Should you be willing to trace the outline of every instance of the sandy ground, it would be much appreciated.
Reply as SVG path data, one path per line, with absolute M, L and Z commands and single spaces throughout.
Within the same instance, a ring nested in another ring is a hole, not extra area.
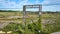
M 55 33 L 50 33 L 53 34 L 60 34 L 60 32 L 53 32 Z

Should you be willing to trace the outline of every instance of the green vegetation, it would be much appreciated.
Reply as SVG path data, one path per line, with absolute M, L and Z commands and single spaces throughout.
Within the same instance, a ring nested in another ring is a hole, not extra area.
M 50 33 L 56 32 L 60 31 L 60 14 L 56 13 L 54 14 L 43 14 L 46 16 L 41 16 L 44 18 L 42 19 L 49 20 L 49 19 L 52 20 L 47 22 L 49 23 L 44 24 L 43 32 L 44 31 Z
M 39 21 L 39 18 L 33 18 L 38 16 L 35 15 L 39 13 L 34 14 L 36 13 L 34 12 L 30 12 L 30 14 L 28 11 L 28 16 L 29 14 L 30 18 L 26 18 L 26 23 L 20 22 L 22 23 L 15 22 L 17 23 L 12 22 L 2 29 L 0 29 L 1 30 L 5 32 L 7 33 L 5 34 L 7 34 L 8 31 L 12 31 L 12 33 L 10 34 L 49 34 L 55 32 L 60 31 L 60 14 L 56 13 L 52 13 L 50 12 L 49 14 L 49 12 L 42 14 L 42 18 L 41 16 Z M 17 17 L 19 18 L 15 18 L 13 17 L 14 18 L 10 18 L 8 17 L 15 16 L 23 16 L 22 12 L 16 11 L 18 12 L 9 12 L 11 11 L 7 12 L 8 11 L 4 12 L 5 11 L 2 12 L 1 10 L 0 14 L 1 18 L 0 16 L 0 21 L 5 21 L 3 20 L 8 21 L 13 21 L 11 20 L 16 21 L 22 21 L 24 19 Z M 30 23 L 30 22 L 32 19 L 37 20 L 36 22 Z M 45 20 L 45 23 L 43 23 L 42 24 L 41 19 L 42 21 Z M 31 14 L 33 13 L 33 15 Z M 39 24 L 39 22 L 40 22 L 40 23 Z

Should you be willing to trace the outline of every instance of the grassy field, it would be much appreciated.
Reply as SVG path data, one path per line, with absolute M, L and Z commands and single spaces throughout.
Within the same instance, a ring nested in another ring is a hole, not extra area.
M 22 17 L 23 17 L 23 15 L 22 12 L 0 12 L 0 25 L 1 23 L 6 23 L 7 25 L 5 26 L 4 27 L 3 26 L 0 26 L 0 27 L 3 27 L 2 29 L 0 29 L 0 30 L 5 31 L 5 32 L 12 31 L 13 32 L 12 34 L 41 34 L 42 33 L 42 34 L 49 34 L 49 33 L 57 32 L 60 31 L 60 14 L 59 13 L 44 13 L 44 14 L 42 14 L 42 16 L 40 17 L 40 21 L 41 23 L 38 22 L 39 21 L 38 15 L 33 13 L 31 14 L 31 13 L 28 13 L 28 18 L 26 18 L 26 23 L 23 23 L 23 18 Z M 8 25 L 7 23 L 9 23 Z M 34 14 L 32 15 L 32 14 Z M 6 22 L 7 22 L 7 23 Z M 41 31 L 41 32 L 40 32 Z
M 43 24 L 44 28 L 43 26 L 43 31 L 50 33 L 56 32 L 60 31 L 60 14 L 59 13 L 49 14 L 47 13 L 42 15 L 42 20 L 45 20 L 45 23 Z

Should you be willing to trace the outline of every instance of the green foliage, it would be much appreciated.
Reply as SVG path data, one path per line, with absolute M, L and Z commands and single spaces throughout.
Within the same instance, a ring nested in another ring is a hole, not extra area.
M 48 19 L 51 19 L 51 20 L 54 19 L 55 22 L 54 23 L 52 22 L 52 23 L 50 23 L 49 22 L 43 26 L 45 26 L 45 28 L 43 28 L 43 30 L 44 32 L 53 33 L 53 32 L 57 32 L 60 31 L 60 15 L 59 14 L 50 14 L 51 15 L 50 17 L 48 16 L 49 14 L 47 14 L 47 16 L 44 18 L 47 19 L 47 17 L 48 17 Z M 51 18 L 50 18 L 51 17 Z
M 12 24 L 8 24 L 7 26 L 2 29 L 2 31 L 8 31 L 6 32 L 11 31 L 15 31 L 17 28 L 17 24 L 11 23 Z
M 12 34 L 40 34 L 44 32 L 41 32 L 40 27 L 41 27 L 38 22 L 34 22 L 36 23 L 29 24 L 28 23 L 26 28 L 25 24 L 21 23 L 21 24 L 10 23 L 8 26 L 4 27 L 5 28 L 1 30 L 6 31 L 8 31 L 6 32 L 11 31 L 12 31 Z
M 41 17 L 40 17 L 40 20 L 38 20 L 37 22 L 34 22 L 34 23 L 28 23 L 30 19 L 27 18 L 27 20 L 26 20 L 27 22 L 26 23 L 20 23 L 20 24 L 17 24 L 17 23 L 11 23 L 7 25 L 6 27 L 3 28 L 2 31 L 8 32 L 8 31 L 12 31 L 12 34 L 49 34 L 53 32 L 57 32 L 57 31 L 60 31 L 60 15 L 56 15 L 56 14 L 44 14 L 43 17 L 42 17 L 43 19 L 51 19 L 52 20 L 52 19 L 57 19 L 55 20 L 55 23 L 48 23 L 44 25 L 45 26 L 45 28 L 44 27 L 42 32 L 42 24 L 41 24 Z M 20 19 L 19 20 L 22 20 L 22 19 L 18 18 L 16 20 Z M 44 16 L 45 15 L 45 16 Z M 14 20 L 15 20 L 15 19 Z M 39 23 L 40 22 L 40 23 Z

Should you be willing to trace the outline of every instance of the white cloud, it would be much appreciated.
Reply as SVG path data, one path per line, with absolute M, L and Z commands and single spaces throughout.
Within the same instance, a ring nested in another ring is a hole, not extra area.
M 43 6 L 43 9 L 41 10 L 45 11 L 43 10 L 47 11 L 45 10 L 50 11 L 59 11 L 60 9 L 60 5 L 49 5 L 50 4 L 58 4 L 59 3 L 60 4 L 60 0 L 45 0 L 41 3 L 44 5 L 45 4 L 50 6 Z
M 43 0 L 45 1 L 41 4 L 53 4 L 60 3 L 60 0 Z
M 40 3 L 39 0 L 35 0 L 35 2 L 34 3 L 29 2 L 29 0 L 24 0 L 20 2 L 18 4 L 16 2 L 13 2 L 14 1 L 10 2 L 9 0 L 8 1 L 5 1 L 5 0 L 0 0 L 0 6 L 2 6 L 2 7 L 0 7 L 0 8 L 23 8 L 23 5 L 30 5 L 30 4 L 55 4 L 55 3 L 60 3 L 60 0 L 44 0 L 43 2 Z M 52 9 L 55 9 L 58 8 L 59 9 L 60 6 L 53 6 L 53 7 L 52 6 L 48 6 L 48 7 L 45 6 L 43 6 L 43 8 L 46 8 L 45 10 L 47 9 L 47 10 L 49 10 L 49 7 L 52 10 Z M 52 7 L 52 9 L 51 8 Z M 48 9 L 47 8 L 48 8 Z
M 19 11 L 22 7 L 23 9 L 23 5 L 28 4 L 33 4 L 31 3 L 27 3 L 28 1 L 29 0 L 24 0 L 20 2 L 17 4 L 17 3 L 13 1 L 11 2 L 8 0 L 9 1 L 1 0 L 0 1 L 0 6 L 3 6 L 1 7 L 0 8 L 20 8 Z

